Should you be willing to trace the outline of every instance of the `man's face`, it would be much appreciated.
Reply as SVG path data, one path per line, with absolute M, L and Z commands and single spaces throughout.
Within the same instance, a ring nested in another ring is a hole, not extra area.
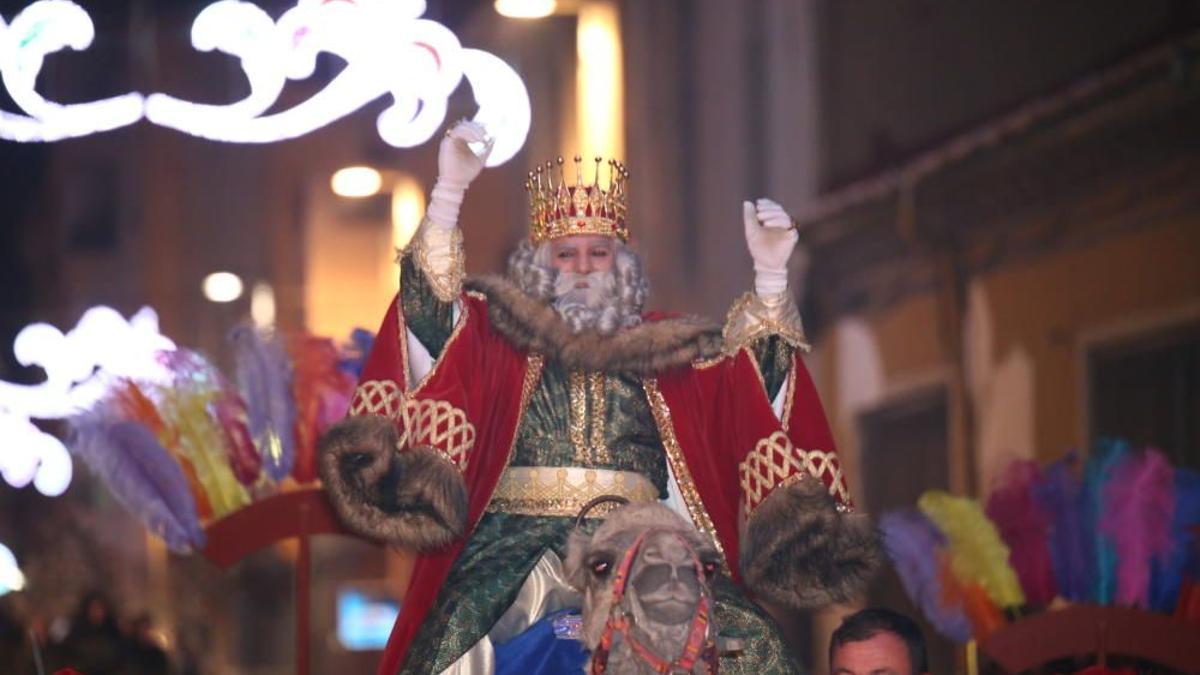
M 600 235 L 572 235 L 557 238 L 551 241 L 551 263 L 560 272 L 584 275 L 596 272 L 608 272 L 612 270 L 614 262 L 614 241 L 612 237 Z M 580 282 L 586 287 L 586 280 Z
M 832 675 L 919 675 L 912 672 L 909 653 L 906 645 L 902 639 L 893 633 L 882 631 L 865 640 L 844 643 L 835 650 L 831 658 L 830 671 Z

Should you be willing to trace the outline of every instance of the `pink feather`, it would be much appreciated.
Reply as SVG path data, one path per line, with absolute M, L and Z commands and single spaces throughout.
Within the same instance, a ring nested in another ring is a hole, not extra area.
M 1118 553 L 1116 602 L 1123 605 L 1146 607 L 1148 603 L 1151 562 L 1154 558 L 1164 559 L 1171 546 L 1170 529 L 1175 502 L 1173 469 L 1167 459 L 1157 450 L 1149 449 L 1143 452 L 1127 454 L 1113 469 L 1112 477 L 1104 489 L 1102 514 L 1099 525 L 1102 532 L 1109 536 Z
M 1009 561 L 1016 572 L 1029 603 L 1037 605 L 1049 604 L 1057 593 L 1050 549 L 1048 541 L 1051 526 L 1049 516 L 1035 498 L 1032 488 L 1040 481 L 1040 469 L 1034 461 L 1016 461 L 1011 464 L 987 501 L 986 513 L 995 524 L 1010 551 Z

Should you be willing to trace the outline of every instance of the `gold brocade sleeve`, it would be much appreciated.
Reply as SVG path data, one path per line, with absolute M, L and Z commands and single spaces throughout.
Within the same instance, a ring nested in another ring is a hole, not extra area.
M 729 311 L 723 331 L 723 337 L 726 353 L 733 354 L 743 348 L 752 348 L 754 342 L 770 336 L 777 336 L 792 347 L 807 351 L 811 348 L 806 338 L 798 308 L 790 289 L 779 294 L 764 298 L 753 292 L 747 293 L 737 300 Z

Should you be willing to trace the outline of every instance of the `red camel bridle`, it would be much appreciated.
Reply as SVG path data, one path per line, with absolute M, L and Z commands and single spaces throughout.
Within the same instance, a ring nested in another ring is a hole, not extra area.
M 603 675 L 606 671 L 614 637 L 619 634 L 637 656 L 652 667 L 655 673 L 667 674 L 676 673 L 691 673 L 694 666 L 700 662 L 704 667 L 704 674 L 715 675 L 718 671 L 718 662 L 715 642 L 706 638 L 710 624 L 710 599 L 705 584 L 705 575 L 703 566 L 695 552 L 682 535 L 671 530 L 649 529 L 640 534 L 625 554 L 617 570 L 613 588 L 612 607 L 599 643 L 592 656 L 591 675 Z M 653 652 L 632 634 L 633 624 L 629 616 L 620 607 L 629 578 L 629 572 L 638 551 L 648 536 L 657 532 L 669 532 L 683 543 L 690 552 L 700 586 L 701 596 L 691 621 L 687 642 L 681 655 L 673 661 L 667 661 Z

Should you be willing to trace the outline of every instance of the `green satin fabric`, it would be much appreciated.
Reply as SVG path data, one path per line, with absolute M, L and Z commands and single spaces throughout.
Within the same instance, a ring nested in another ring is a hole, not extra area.
M 515 599 L 525 578 L 548 549 L 564 558 L 567 538 L 573 526 L 573 519 L 560 517 L 537 517 L 495 513 L 487 513 L 482 519 L 455 564 L 432 609 L 410 647 L 401 675 L 436 675 L 446 669 L 484 637 Z M 801 672 L 787 649 L 773 621 L 755 605 L 726 576 L 719 576 L 712 582 L 716 604 L 714 614 L 722 637 L 739 639 L 743 648 L 739 654 L 721 658 L 721 672 L 730 675 L 789 675 Z
M 512 462 L 512 466 L 581 466 L 639 473 L 652 481 L 663 499 L 667 496 L 667 469 L 665 455 L 655 422 L 640 380 L 629 376 L 609 375 L 604 376 L 603 404 L 599 404 L 589 387 L 582 392 L 586 401 L 586 424 L 583 430 L 585 439 L 592 439 L 592 424 L 602 424 L 603 449 L 598 453 L 575 447 L 570 436 L 571 408 L 569 374 L 558 364 L 552 361 L 544 367 L 539 385 L 529 402 L 519 427 Z M 596 412 L 603 409 L 603 419 L 597 419 Z

